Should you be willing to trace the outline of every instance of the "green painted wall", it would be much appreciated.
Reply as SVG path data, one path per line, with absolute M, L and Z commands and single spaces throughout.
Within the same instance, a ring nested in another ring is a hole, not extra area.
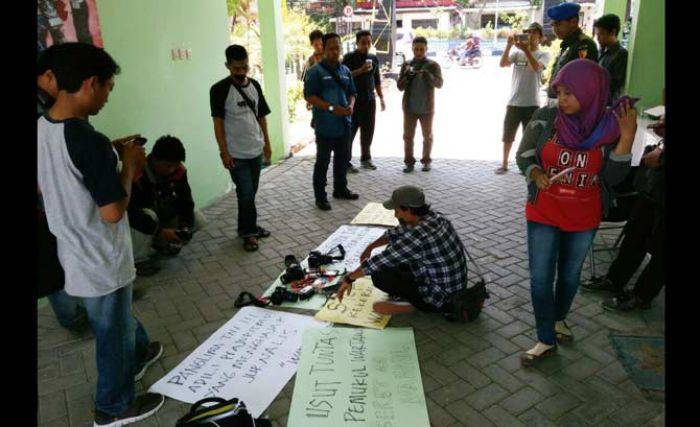
M 624 24 L 627 2 L 627 0 L 605 0 L 604 5 L 604 14 L 616 14 L 621 20 Z
M 231 179 L 220 163 L 209 107 L 209 88 L 213 83 L 227 75 L 224 52 L 229 40 L 226 0 L 98 0 L 97 5 L 105 49 L 114 57 L 122 69 L 108 103 L 99 115 L 91 120 L 96 128 L 111 138 L 138 133 L 148 138 L 147 152 L 158 137 L 168 133 L 182 139 L 187 151 L 186 165 L 196 204 L 200 207 L 207 205 L 229 188 Z M 191 60 L 172 60 L 172 48 L 191 49 Z
M 627 73 L 627 91 L 631 96 L 640 97 L 640 110 L 661 104 L 665 77 L 665 2 L 658 0 L 637 0 L 632 13 L 632 31 L 630 36 L 628 68 Z
M 258 0 L 258 14 L 260 22 L 260 27 L 263 69 L 264 77 L 264 92 L 272 113 L 267 116 L 268 128 L 274 161 L 283 158 L 289 150 L 288 145 L 284 142 L 289 141 L 288 127 L 289 119 L 287 104 L 287 90 L 285 78 L 284 60 L 285 55 L 281 13 L 282 9 L 281 0 Z

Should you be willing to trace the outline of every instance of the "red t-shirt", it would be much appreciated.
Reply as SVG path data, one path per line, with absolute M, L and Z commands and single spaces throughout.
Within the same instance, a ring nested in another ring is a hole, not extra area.
M 555 135 L 552 139 L 545 143 L 541 155 L 542 168 L 550 177 L 570 167 L 576 167 L 573 171 L 568 173 L 545 190 L 540 189 L 534 203 L 526 202 L 526 216 L 527 220 L 557 227 L 564 231 L 571 232 L 584 231 L 598 228 L 601 221 L 602 212 L 601 190 L 598 175 L 603 165 L 603 153 L 602 148 L 596 148 L 585 151 L 578 151 L 564 146 L 558 143 Z

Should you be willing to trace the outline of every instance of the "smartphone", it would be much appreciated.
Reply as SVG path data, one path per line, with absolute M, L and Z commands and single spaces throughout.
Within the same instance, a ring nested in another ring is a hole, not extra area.
M 527 42 L 529 38 L 528 39 L 528 34 L 519 34 L 515 36 L 516 41 L 521 42 Z
M 146 144 L 147 140 L 147 138 L 142 137 L 138 137 L 133 140 L 133 142 L 136 144 L 143 146 Z
M 616 110 L 621 104 L 624 99 L 629 100 L 629 103 L 631 107 L 635 107 L 633 106 L 642 98 L 636 97 L 638 98 L 627 97 L 629 96 L 625 96 L 618 98 L 615 103 L 611 106 L 611 110 Z

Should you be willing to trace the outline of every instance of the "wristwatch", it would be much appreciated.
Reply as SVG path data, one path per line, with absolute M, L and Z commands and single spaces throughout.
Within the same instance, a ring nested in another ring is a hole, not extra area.
M 328 111 L 332 113 L 334 110 L 334 109 L 333 105 L 329 105 L 328 110 Z

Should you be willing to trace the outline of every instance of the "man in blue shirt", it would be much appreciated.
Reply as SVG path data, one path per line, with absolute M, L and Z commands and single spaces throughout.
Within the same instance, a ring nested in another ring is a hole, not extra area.
M 334 154 L 333 165 L 334 186 L 333 197 L 338 199 L 355 200 L 360 197 L 347 188 L 347 166 L 349 154 L 347 148 L 351 126 L 356 90 L 350 70 L 340 63 L 341 40 L 339 34 L 330 33 L 323 35 L 324 58 L 306 73 L 304 85 L 305 100 L 313 106 L 313 115 L 317 149 L 317 153 L 313 176 L 314 193 L 317 207 L 322 210 L 330 210 L 331 206 L 328 201 L 325 188 L 327 183 L 326 176 L 332 151 Z

